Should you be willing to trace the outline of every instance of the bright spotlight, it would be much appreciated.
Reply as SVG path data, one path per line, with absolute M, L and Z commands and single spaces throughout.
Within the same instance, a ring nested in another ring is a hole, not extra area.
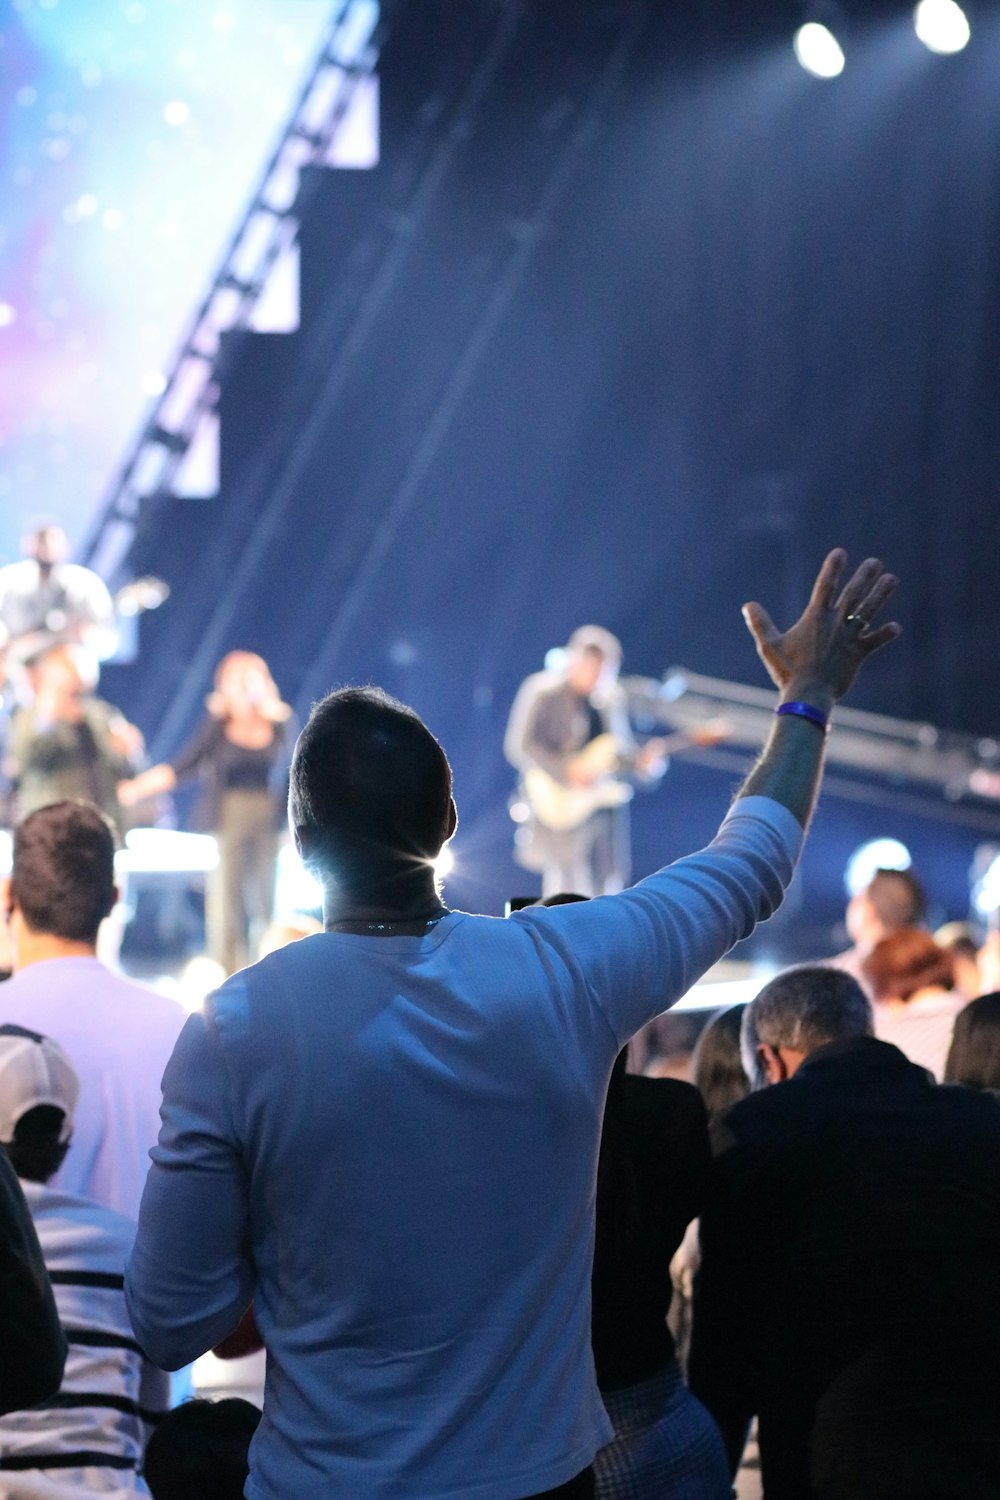
M 965 14 L 955 0 L 920 0 L 914 11 L 914 23 L 917 36 L 929 50 L 937 54 L 948 55 L 961 51 L 967 44 L 970 38 L 970 27 Z
M 283 845 L 278 854 L 275 901 L 275 912 L 279 919 L 295 913 L 321 910 L 323 905 L 323 891 L 321 885 L 303 864 L 292 845 Z
M 906 870 L 910 868 L 912 860 L 909 850 L 898 840 L 891 838 L 878 838 L 864 843 L 857 848 L 849 860 L 845 870 L 844 881 L 848 894 L 853 896 L 867 888 L 878 869 Z
M 844 53 L 836 37 L 826 26 L 816 22 L 808 22 L 799 28 L 795 35 L 793 44 L 797 59 L 802 67 L 814 76 L 825 79 L 835 78 L 843 71 L 845 63 Z
M 995 855 L 981 877 L 974 885 L 972 894 L 973 906 L 981 917 L 988 918 L 1000 910 L 1000 855 Z

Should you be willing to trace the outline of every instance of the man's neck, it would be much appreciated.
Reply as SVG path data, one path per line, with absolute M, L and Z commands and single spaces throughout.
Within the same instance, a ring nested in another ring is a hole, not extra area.
M 35 963 L 62 958 L 96 958 L 96 947 L 91 943 L 69 939 L 50 934 L 34 932 L 22 929 L 14 939 L 14 973 L 19 972 Z
M 446 909 L 439 896 L 432 872 L 428 872 L 427 879 L 401 881 L 398 889 L 382 885 L 369 891 L 359 887 L 352 890 L 335 889 L 326 891 L 324 899 L 324 920 L 327 928 L 341 924 L 364 925 L 407 925 L 428 922 L 443 915 Z

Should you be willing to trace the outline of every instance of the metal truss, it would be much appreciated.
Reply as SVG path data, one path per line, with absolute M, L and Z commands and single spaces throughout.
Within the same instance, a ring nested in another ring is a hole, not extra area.
M 1000 770 L 1000 741 L 941 729 L 934 725 L 838 706 L 827 744 L 827 761 L 843 770 L 879 778 L 883 800 L 892 784 L 942 794 L 951 810 L 949 816 L 956 821 L 997 823 L 995 809 L 974 818 L 960 819 L 954 804 L 976 795 L 976 772 Z M 692 733 L 709 721 L 723 719 L 727 725 L 726 744 L 734 748 L 757 749 L 766 742 L 774 720 L 774 691 L 709 677 L 676 666 L 661 680 L 634 677 L 622 678 L 634 719 Z M 720 761 L 724 754 L 711 751 L 700 754 L 707 761 Z
M 109 495 L 82 549 L 81 560 L 111 580 L 117 576 L 134 535 L 144 500 L 175 494 L 180 472 L 197 438 L 216 420 L 216 409 L 227 353 L 223 333 L 252 326 L 253 317 L 273 269 L 295 244 L 298 232 L 299 175 L 304 166 L 328 164 L 333 160 L 338 137 L 358 92 L 374 75 L 381 37 L 378 0 L 340 0 L 291 115 L 206 293 L 173 358 L 163 391 L 156 399 L 111 486 Z

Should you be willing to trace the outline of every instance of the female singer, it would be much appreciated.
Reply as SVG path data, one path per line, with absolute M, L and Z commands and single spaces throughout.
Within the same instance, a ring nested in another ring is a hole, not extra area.
M 206 700 L 207 715 L 191 740 L 173 761 L 158 764 L 119 786 L 119 798 L 125 806 L 173 789 L 178 783 L 197 776 L 204 786 L 199 823 L 215 832 L 220 862 L 207 883 L 206 923 L 209 952 L 230 974 L 250 961 L 252 947 L 271 921 L 279 836 L 284 814 L 284 793 L 291 748 L 291 709 L 281 698 L 264 659 L 248 651 L 231 651 L 219 662 L 214 677 L 214 690 Z

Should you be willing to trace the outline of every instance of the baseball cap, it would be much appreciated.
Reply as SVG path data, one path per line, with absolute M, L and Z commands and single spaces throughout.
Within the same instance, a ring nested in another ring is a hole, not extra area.
M 61 1144 L 69 1140 L 73 1123 L 73 1113 L 79 1093 L 79 1080 L 66 1053 L 54 1040 L 19 1026 L 8 1024 L 0 1026 L 0 1143 L 9 1144 L 13 1142 L 17 1125 L 26 1112 L 43 1105 L 55 1107 L 63 1112 L 64 1118 L 58 1135 Z

